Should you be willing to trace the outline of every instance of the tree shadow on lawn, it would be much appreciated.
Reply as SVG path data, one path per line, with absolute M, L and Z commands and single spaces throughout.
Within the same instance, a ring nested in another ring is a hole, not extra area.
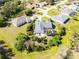
M 4 41 L 1 40 L 0 43 L 0 54 L 4 56 L 4 59 L 12 59 L 12 57 L 16 54 L 13 53 L 11 48 L 7 48 L 7 46 L 6 46 Z

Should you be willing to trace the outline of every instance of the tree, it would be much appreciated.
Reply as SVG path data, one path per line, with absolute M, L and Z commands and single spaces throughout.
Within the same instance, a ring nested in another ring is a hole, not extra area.
M 23 10 L 24 8 L 19 1 L 8 1 L 10 2 L 6 2 L 2 8 L 3 12 L 2 11 L 3 15 L 4 15 L 8 18 L 9 17 L 11 17 Z
M 24 34 L 25 33 L 20 33 L 16 38 L 17 41 L 22 41 L 29 40 L 29 39 L 28 35 Z
M 4 59 L 4 57 L 1 53 L 0 55 L 0 59 Z
M 61 40 L 60 36 L 57 35 L 55 36 L 49 41 L 49 45 L 52 46 L 58 46 L 61 42 L 60 38 Z
M 4 44 L 5 42 L 4 41 L 0 41 L 0 59 L 11 59 L 12 55 L 13 57 L 14 55 L 11 48 L 9 48 Z
M 19 51 L 23 51 L 24 49 L 23 42 L 19 41 L 21 42 L 17 42 L 15 45 L 15 48 Z
M 23 51 L 25 47 L 24 46 L 24 42 L 29 40 L 30 39 L 26 34 L 22 33 L 21 33 L 16 37 L 17 43 L 16 41 L 15 48 L 19 51 Z
M 32 16 L 32 14 L 35 13 L 31 10 L 33 9 L 26 9 L 25 14 L 28 16 Z
M 57 32 L 60 36 L 64 36 L 66 33 L 66 28 L 61 26 L 62 25 L 57 24 L 57 28 L 56 26 L 57 30 Z
M 65 27 L 62 27 L 59 33 L 62 37 L 63 36 L 66 34 L 66 30 Z
M 34 24 L 33 23 L 29 23 L 29 25 L 27 27 L 26 31 L 28 35 L 32 35 L 33 33 L 34 28 Z
M 4 16 L 0 16 L 0 27 L 2 27 L 6 25 L 6 20 L 2 17 Z

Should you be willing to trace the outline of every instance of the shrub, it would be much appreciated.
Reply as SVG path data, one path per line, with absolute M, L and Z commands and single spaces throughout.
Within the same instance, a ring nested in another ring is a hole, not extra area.
M 52 46 L 58 46 L 61 42 L 60 38 L 61 40 L 60 36 L 57 35 L 55 36 L 49 41 L 49 45 Z
M 6 21 L 3 16 L 0 16 L 0 27 L 6 26 Z
M 28 16 L 32 16 L 33 12 L 32 9 L 26 9 L 25 14 Z
M 24 34 L 25 33 L 20 33 L 16 38 L 17 41 L 22 41 L 29 40 L 29 39 L 28 35 Z
M 23 51 L 25 47 L 24 46 L 24 42 L 30 39 L 26 34 L 22 33 L 21 33 L 16 37 L 17 43 L 16 41 L 15 48 L 19 51 Z
M 23 10 L 24 8 L 20 3 L 19 1 L 8 1 L 10 2 L 6 2 L 2 8 L 3 12 L 2 12 L 4 16 L 8 18 L 14 16 L 16 15 L 14 14 L 16 14 Z M 19 6 L 19 4 L 20 4 L 20 5 Z

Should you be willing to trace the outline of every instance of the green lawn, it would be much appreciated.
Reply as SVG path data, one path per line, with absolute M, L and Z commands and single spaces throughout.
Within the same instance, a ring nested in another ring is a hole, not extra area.
M 44 21 L 49 20 L 49 17 L 45 16 L 43 16 L 42 19 Z
M 60 13 L 58 10 L 59 9 L 53 8 L 55 9 L 52 9 L 48 11 L 48 15 L 51 16 L 56 15 Z

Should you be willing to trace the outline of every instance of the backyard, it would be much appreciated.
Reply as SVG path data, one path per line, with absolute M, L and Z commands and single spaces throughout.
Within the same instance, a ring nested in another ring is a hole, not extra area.
M 20 27 L 15 27 L 12 25 L 9 27 L 0 28 L 0 40 L 3 40 L 7 43 L 5 44 L 9 46 L 8 47 L 12 48 L 14 53 L 16 54 L 14 58 L 13 56 L 13 59 L 39 59 L 37 58 L 42 59 L 46 59 L 51 58 L 49 59 L 54 59 L 54 55 L 58 52 L 59 48 L 60 47 L 56 47 L 56 46 L 51 48 L 48 50 L 40 52 L 35 52 L 28 54 L 27 55 L 27 51 L 22 52 L 18 52 L 14 47 L 15 42 L 16 44 L 16 39 L 15 39 L 18 34 L 21 33 L 26 33 L 26 29 L 28 24 L 26 24 Z M 67 27 L 66 28 L 66 34 L 67 35 L 63 36 L 62 43 L 62 45 L 69 47 L 71 46 L 70 43 L 70 39 L 73 39 L 71 37 L 74 31 L 75 33 L 75 30 L 78 34 L 79 32 L 78 28 L 79 30 L 79 22 L 74 20 L 71 20 L 63 26 Z M 5 33 L 5 34 L 4 35 L 4 33 Z
M 20 33 L 26 33 L 26 28 L 28 25 L 27 23 L 26 25 L 19 27 L 18 28 L 13 26 L 12 24 L 10 27 L 0 28 L 0 40 L 4 40 L 6 44 L 6 46 L 7 44 L 9 48 L 12 48 L 13 52 L 16 54 L 14 58 L 13 56 L 13 59 L 27 59 L 25 58 L 30 59 L 38 59 L 38 58 L 41 59 L 48 59 L 50 56 L 50 59 L 54 57 L 51 55 L 55 55 L 58 49 L 58 47 L 53 47 L 48 50 L 41 52 L 35 52 L 28 54 L 27 55 L 27 51 L 22 52 L 18 52 L 15 48 L 14 46 L 16 42 L 16 36 Z M 4 33 L 5 33 L 5 34 L 4 35 Z M 40 57 L 41 58 L 39 58 L 39 57 Z

